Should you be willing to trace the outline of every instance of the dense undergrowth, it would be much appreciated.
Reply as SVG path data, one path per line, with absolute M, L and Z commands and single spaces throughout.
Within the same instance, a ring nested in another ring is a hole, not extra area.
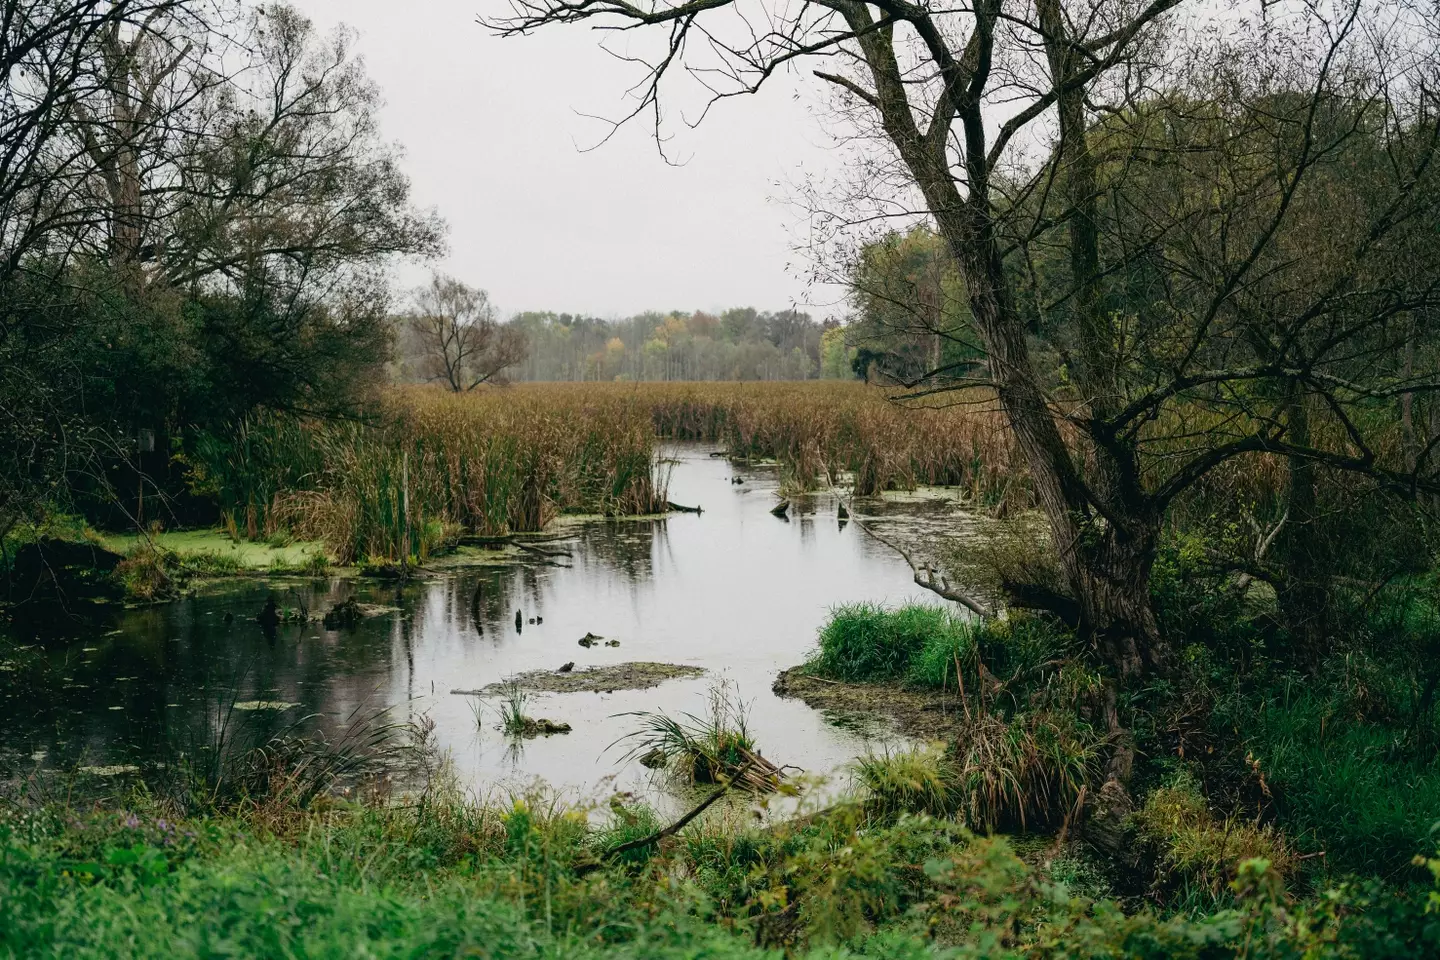
M 828 678 L 948 691 L 953 730 L 937 749 L 870 759 L 860 769 L 880 809 L 911 808 L 959 818 L 977 828 L 1061 834 L 1078 826 L 1110 773 L 1108 761 L 1123 742 L 1135 757 L 1130 783 L 1134 805 L 1109 871 L 1118 889 L 1196 916 L 1224 903 L 1246 860 L 1260 858 L 1305 897 L 1356 878 L 1403 887 L 1412 881 L 1413 859 L 1431 849 L 1440 819 L 1440 720 L 1433 663 L 1414 655 L 1433 641 L 1437 621 L 1425 577 L 1337 604 L 1337 620 L 1348 629 L 1315 669 L 1298 669 L 1266 593 L 1228 590 L 1223 575 L 1197 567 L 1174 546 L 1159 571 L 1159 609 L 1183 654 L 1175 672 L 1144 687 L 1117 692 L 1067 630 L 1051 619 L 1017 614 L 1000 621 L 973 621 L 939 608 L 913 605 L 892 609 L 857 604 L 835 610 L 806 669 Z
M 911 803 L 880 807 L 874 789 L 862 788 L 853 799 L 788 821 L 756 826 L 743 810 L 699 822 L 674 837 L 611 859 L 606 852 L 659 823 L 653 812 L 617 797 L 604 817 L 536 792 L 491 803 L 466 802 L 440 776 L 410 801 L 296 803 L 252 794 L 251 801 L 187 817 L 144 792 L 107 806 L 11 804 L 0 811 L 0 948 L 9 955 L 86 957 L 211 956 L 761 957 L 788 954 L 807 957 L 1147 957 L 1426 956 L 1440 944 L 1440 929 L 1421 885 L 1408 892 L 1365 884 L 1334 887 L 1326 896 L 1297 901 L 1283 894 L 1280 877 L 1263 858 L 1242 861 L 1218 911 L 1199 918 L 1171 916 L 1083 896 L 1064 857 L 1022 858 L 1005 838 L 977 837 L 955 821 L 913 812 Z

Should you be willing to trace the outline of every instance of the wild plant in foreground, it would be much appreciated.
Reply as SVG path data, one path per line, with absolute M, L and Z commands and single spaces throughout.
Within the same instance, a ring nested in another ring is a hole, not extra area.
M 505 683 L 502 690 L 501 704 L 499 710 L 502 731 L 511 736 L 521 736 L 526 732 L 527 726 L 533 722 L 525 713 L 526 706 L 530 699 L 528 692 L 516 681 L 511 680 Z
M 711 784 L 738 777 L 738 782 L 755 791 L 774 790 L 783 773 L 780 769 L 761 756 L 747 726 L 747 708 L 727 681 L 720 681 L 710 688 L 706 715 L 683 714 L 679 720 L 659 712 L 637 712 L 626 715 L 638 718 L 638 728 L 615 743 L 631 741 L 632 745 L 621 762 L 639 756 L 648 766 L 665 768 L 684 782 L 694 784 Z
M 938 817 L 953 816 L 958 806 L 958 775 L 942 747 L 937 744 L 877 754 L 871 753 L 856 759 L 853 765 L 854 780 L 861 787 L 864 806 L 870 815 L 880 820 L 889 821 L 905 813 L 923 813 Z

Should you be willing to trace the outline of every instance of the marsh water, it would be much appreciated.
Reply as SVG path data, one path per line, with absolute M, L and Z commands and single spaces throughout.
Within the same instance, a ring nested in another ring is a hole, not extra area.
M 773 468 L 739 465 L 690 445 L 671 448 L 670 499 L 705 511 L 648 519 L 567 521 L 547 548 L 571 555 L 530 555 L 510 565 L 456 568 L 404 586 L 354 579 L 247 579 L 207 588 L 174 603 L 116 612 L 98 623 L 58 618 L 43 629 L 14 627 L 9 640 L 46 660 L 43 682 L 0 674 L 0 764 L 12 775 L 27 767 L 139 767 L 214 738 L 214 726 L 237 702 L 254 707 L 245 722 L 278 729 L 304 715 L 334 729 L 383 709 L 397 722 L 429 715 L 439 747 L 448 751 L 463 782 L 478 791 L 513 788 L 539 778 L 573 793 L 596 797 L 613 788 L 654 792 L 655 777 L 614 743 L 635 728 L 634 711 L 702 714 L 711 685 L 722 680 L 748 707 L 749 730 L 768 759 L 826 775 L 891 736 L 884 727 L 825 714 L 770 692 L 776 673 L 805 659 L 831 607 L 853 601 L 900 602 L 918 593 L 905 560 L 858 528 L 839 521 L 835 499 L 823 495 L 796 501 L 787 519 L 771 515 L 778 480 Z M 572 733 L 514 741 L 499 731 L 497 699 L 464 694 L 524 671 L 553 670 L 573 660 L 576 669 L 635 661 L 690 665 L 706 672 L 641 690 L 535 694 L 526 712 L 572 726 Z M 271 592 L 285 606 L 321 612 L 347 597 L 396 609 L 332 631 L 315 622 L 282 624 L 269 636 L 253 618 Z M 619 644 L 578 645 L 587 632 Z M 477 584 L 481 597 L 478 629 L 470 610 Z

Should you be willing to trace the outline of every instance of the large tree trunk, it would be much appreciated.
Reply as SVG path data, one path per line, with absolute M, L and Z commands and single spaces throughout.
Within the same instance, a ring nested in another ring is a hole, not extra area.
M 985 130 L 978 100 L 956 104 L 965 143 L 965 175 L 969 197 L 962 197 L 950 165 L 948 124 L 931 138 L 921 134 L 912 114 L 892 44 L 891 26 L 876 27 L 866 7 L 857 3 L 845 13 L 862 46 L 875 83 L 876 103 L 886 130 L 921 191 L 964 280 L 976 330 L 985 346 L 991 379 L 1029 471 L 1033 490 L 1046 516 L 1077 628 L 1092 637 L 1119 677 L 1129 678 L 1144 670 L 1163 668 L 1169 656 L 1149 600 L 1149 577 L 1158 535 L 1158 519 L 1139 487 L 1136 473 L 1118 446 L 1096 446 L 1094 459 L 1100 474 L 1098 488 L 1087 487 L 1064 440 L 1031 359 L 1024 322 L 1016 306 L 998 246 L 985 149 Z M 1088 302 L 1098 305 L 1095 269 L 1082 267 Z M 1093 247 L 1075 254 L 1079 263 L 1093 263 L 1099 255 Z M 1087 366 L 1097 374 L 1107 366 L 1098 358 Z M 1093 177 L 1077 189 L 1093 195 Z M 1094 397 L 1104 403 L 1113 394 L 1104 391 Z M 1091 338 L 1092 345 L 1103 352 L 1103 341 Z
M 1094 637 L 1101 653 L 1121 677 L 1128 678 L 1147 670 L 1165 670 L 1169 655 L 1151 604 L 1149 581 L 1158 540 L 1159 520 L 1143 499 L 1122 496 L 1126 483 L 1106 480 L 1089 490 L 1081 480 L 1031 363 L 1022 320 L 1016 311 L 988 222 L 965 223 L 978 217 L 974 207 L 937 218 L 966 279 L 972 313 L 987 350 L 991 376 L 997 386 L 998 397 L 1028 467 L 1033 489 L 1047 520 L 1066 587 L 1075 602 L 1074 624 L 1082 633 Z M 1112 452 L 1097 448 L 1095 460 L 1109 463 L 1099 471 L 1104 476 L 1122 477 L 1126 472 Z M 1095 494 L 1106 494 L 1105 517 L 1097 516 L 1090 498 Z

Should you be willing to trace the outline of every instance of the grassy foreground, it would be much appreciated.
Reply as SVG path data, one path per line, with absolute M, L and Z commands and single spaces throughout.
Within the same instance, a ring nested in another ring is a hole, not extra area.
M 1073 865 L 1058 857 L 1032 867 L 1002 838 L 978 838 L 953 822 L 874 806 L 862 791 L 853 801 L 768 830 L 715 820 L 659 844 L 607 859 L 604 852 L 657 826 L 649 811 L 616 801 L 603 826 L 590 826 L 585 813 L 536 794 L 491 807 L 430 791 L 413 804 L 348 804 L 308 811 L 260 805 L 197 817 L 176 817 L 143 796 L 110 808 L 16 807 L 0 812 L 0 948 L 6 955 L 34 957 L 644 957 L 667 958 L 832 957 L 1421 957 L 1440 947 L 1440 926 L 1421 889 L 1406 894 L 1369 885 L 1345 886 L 1297 903 L 1284 895 L 1278 874 L 1261 858 L 1242 862 L 1227 906 L 1198 920 L 1133 910 L 1079 895 Z
M 1131 782 L 1135 807 L 1124 823 L 1126 849 L 1108 870 L 1121 886 L 1173 910 L 1213 910 L 1253 857 L 1306 896 L 1357 878 L 1404 885 L 1412 882 L 1411 863 L 1432 848 L 1440 816 L 1440 766 L 1436 707 L 1419 682 L 1425 669 L 1406 658 L 1389 610 L 1378 610 L 1315 674 L 1298 674 L 1265 653 L 1265 639 L 1235 618 L 1224 641 L 1189 645 L 1180 674 L 1115 704 L 1137 757 Z M 842 682 L 887 683 L 948 692 L 940 706 L 952 720 L 940 749 L 861 763 L 860 775 L 884 810 L 920 809 L 982 828 L 1064 835 L 1076 811 L 1100 791 L 1116 742 L 1108 721 L 1105 679 L 1085 665 L 1085 651 L 1062 628 L 1035 617 L 981 623 L 924 605 L 887 609 L 861 604 L 835 610 L 806 669 Z

